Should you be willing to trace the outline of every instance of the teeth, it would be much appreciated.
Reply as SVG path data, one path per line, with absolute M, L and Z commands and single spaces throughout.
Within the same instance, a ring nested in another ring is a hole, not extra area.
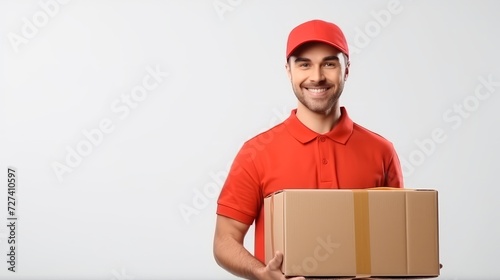
M 314 93 L 320 93 L 326 91 L 326 88 L 308 88 L 308 90 Z

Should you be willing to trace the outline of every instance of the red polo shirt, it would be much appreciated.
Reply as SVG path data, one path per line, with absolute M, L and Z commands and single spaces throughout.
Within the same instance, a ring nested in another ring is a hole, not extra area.
M 386 186 L 393 187 L 404 187 L 400 163 L 392 143 L 379 135 L 360 126 L 350 119 L 345 108 L 341 107 L 341 116 L 339 121 L 331 131 L 325 134 L 319 134 L 311 130 L 301 123 L 296 116 L 296 109 L 285 121 L 245 142 L 235 159 L 219 196 L 217 213 L 250 225 L 255 221 L 255 257 L 264 263 L 264 220 L 263 205 L 264 197 L 278 190 L 296 188 L 315 188 L 350 189 Z

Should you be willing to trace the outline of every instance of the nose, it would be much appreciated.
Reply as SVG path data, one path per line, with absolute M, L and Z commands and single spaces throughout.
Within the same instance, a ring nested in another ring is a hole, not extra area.
M 317 83 L 321 82 L 325 80 L 325 77 L 323 73 L 323 69 L 319 66 L 317 67 L 316 67 L 311 70 L 310 81 L 311 82 Z

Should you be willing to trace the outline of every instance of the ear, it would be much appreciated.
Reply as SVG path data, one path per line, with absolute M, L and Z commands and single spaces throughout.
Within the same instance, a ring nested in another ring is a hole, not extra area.
M 348 61 L 347 60 L 346 65 L 344 76 L 344 81 L 346 81 L 349 75 L 350 63 L 350 61 Z
M 285 65 L 286 70 L 288 78 L 291 79 L 291 73 L 290 64 L 288 60 L 287 63 Z

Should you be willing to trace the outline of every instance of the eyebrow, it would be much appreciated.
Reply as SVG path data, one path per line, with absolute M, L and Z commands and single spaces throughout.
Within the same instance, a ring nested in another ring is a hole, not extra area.
M 328 56 L 323 58 L 322 61 L 327 61 L 334 60 L 339 61 L 339 59 L 337 55 L 331 55 L 333 56 Z M 311 60 L 307 58 L 303 57 L 297 57 L 295 60 L 295 62 L 310 62 Z
M 323 61 L 336 60 L 338 61 L 339 59 L 340 58 L 336 55 L 331 55 L 333 56 L 328 56 L 324 58 L 323 57 Z

